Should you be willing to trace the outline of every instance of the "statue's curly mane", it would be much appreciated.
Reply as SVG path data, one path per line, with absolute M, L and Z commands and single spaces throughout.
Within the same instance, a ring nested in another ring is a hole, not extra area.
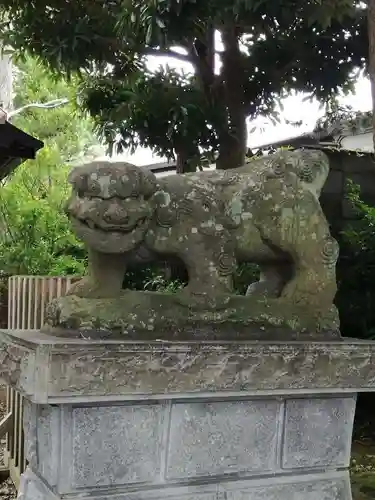
M 88 197 L 93 196 L 105 199 L 112 197 L 116 197 L 121 199 L 134 198 L 142 196 L 148 200 L 155 192 L 157 188 L 157 182 L 154 174 L 150 170 L 124 162 L 93 161 L 82 166 L 74 168 L 70 173 L 68 177 L 68 181 L 75 192 Z

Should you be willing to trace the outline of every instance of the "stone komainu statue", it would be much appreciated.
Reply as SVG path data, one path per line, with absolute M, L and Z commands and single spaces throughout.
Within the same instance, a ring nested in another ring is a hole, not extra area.
M 184 262 L 189 276 L 189 283 L 182 293 L 194 296 L 214 296 L 233 294 L 232 277 L 238 262 L 259 263 L 261 270 L 260 282 L 249 284 L 248 294 L 282 298 L 292 302 L 326 307 L 333 302 L 336 291 L 335 265 L 338 257 L 338 244 L 330 235 L 329 226 L 320 206 L 319 197 L 329 171 L 328 159 L 323 152 L 310 150 L 281 151 L 274 155 L 253 160 L 241 168 L 224 171 L 218 170 L 168 176 L 159 179 L 149 170 L 125 163 L 95 162 L 74 169 L 68 178 L 73 190 L 67 205 L 67 211 L 76 234 L 87 245 L 89 252 L 89 274 L 71 288 L 70 293 L 82 297 L 111 297 L 119 294 L 127 267 L 134 264 L 176 256 Z

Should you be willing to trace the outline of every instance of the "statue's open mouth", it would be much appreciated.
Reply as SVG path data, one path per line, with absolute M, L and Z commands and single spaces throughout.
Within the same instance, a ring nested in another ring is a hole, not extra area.
M 128 223 L 108 224 L 103 222 L 99 225 L 90 219 L 76 218 L 79 223 L 87 227 L 92 230 L 96 231 L 100 231 L 106 233 L 110 232 L 113 233 L 129 234 L 136 229 L 141 228 L 145 226 L 147 222 L 147 217 L 141 217 L 136 221 L 132 221 L 132 224 Z

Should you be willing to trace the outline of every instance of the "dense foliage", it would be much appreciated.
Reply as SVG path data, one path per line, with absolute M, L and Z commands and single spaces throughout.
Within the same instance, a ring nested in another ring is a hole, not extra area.
M 84 153 L 88 147 L 96 143 L 91 121 L 87 118 L 76 115 L 74 97 L 76 90 L 76 82 L 53 78 L 50 73 L 34 59 L 27 57 L 18 67 L 18 72 L 15 84 L 15 107 L 17 108 L 29 103 L 44 102 L 59 98 L 73 98 L 73 103 L 51 110 L 31 108 L 14 118 L 14 124 L 45 142 L 45 146 L 38 154 L 36 160 L 28 161 L 19 167 L 14 174 L 1 185 L 0 210 L 0 270 L 9 274 L 80 274 L 84 271 L 86 252 L 71 232 L 69 223 L 63 212 L 63 204 L 68 194 L 67 175 L 70 168 L 66 162 L 76 159 Z
M 340 259 L 337 270 L 338 278 L 338 293 L 336 299 L 340 312 L 343 335 L 360 338 L 375 338 L 375 211 L 375 207 L 368 205 L 361 200 L 359 187 L 352 183 L 348 183 L 347 195 L 356 211 L 358 218 L 354 223 L 342 232 L 340 240 Z
M 238 166 L 243 160 L 247 141 L 246 118 L 262 114 L 273 115 L 279 98 L 286 92 L 297 90 L 314 93 L 321 100 L 352 84 L 353 69 L 364 66 L 368 50 L 366 11 L 364 4 L 349 0 L 304 0 L 285 0 L 272 2 L 267 0 L 124 0 L 32 0 L 3 0 L 1 5 L 2 19 L 1 31 L 5 41 L 19 52 L 27 50 L 41 57 L 57 71 L 69 74 L 80 71 L 84 78 L 81 101 L 90 111 L 100 131 L 110 145 L 122 149 L 127 147 L 148 146 L 158 153 L 169 157 L 177 156 L 179 170 L 193 168 L 202 151 L 209 157 L 219 154 L 217 165 L 222 168 Z M 147 68 L 145 56 L 171 56 L 187 64 L 191 74 L 180 74 L 163 68 L 152 74 Z

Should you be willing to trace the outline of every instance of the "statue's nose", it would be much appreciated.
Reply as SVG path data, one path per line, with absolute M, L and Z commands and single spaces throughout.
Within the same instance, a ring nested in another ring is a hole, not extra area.
M 107 208 L 103 215 L 103 219 L 108 223 L 126 224 L 129 222 L 129 218 L 125 210 L 118 206 L 113 204 Z

